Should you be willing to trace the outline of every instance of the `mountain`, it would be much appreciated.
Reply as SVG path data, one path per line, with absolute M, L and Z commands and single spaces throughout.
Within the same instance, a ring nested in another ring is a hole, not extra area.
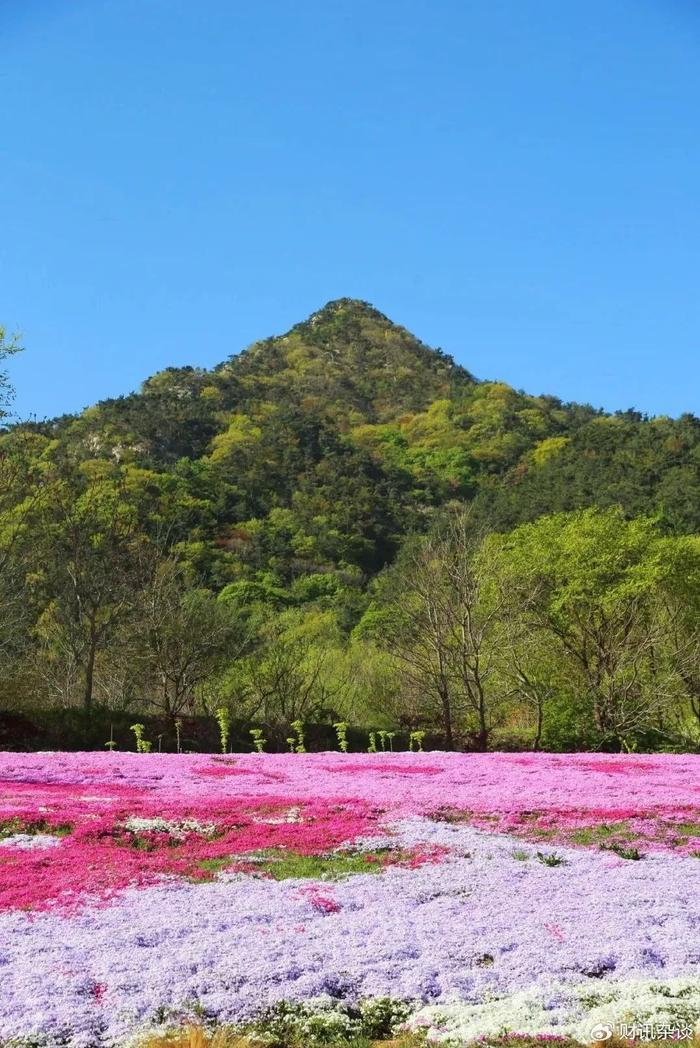
M 628 515 L 659 514 L 670 532 L 700 532 L 700 420 L 694 416 L 647 418 L 633 411 L 606 414 L 587 405 L 567 404 L 552 396 L 531 396 L 498 382 L 480 382 L 447 354 L 429 347 L 365 302 L 344 298 L 329 303 L 285 334 L 258 342 L 214 368 L 170 368 L 149 378 L 138 393 L 104 401 L 78 415 L 24 427 L 75 461 L 108 463 L 148 475 L 178 494 L 177 533 L 181 541 L 208 551 L 205 570 L 221 583 L 242 572 L 269 570 L 282 579 L 347 567 L 371 575 L 392 559 L 408 530 L 422 528 L 439 507 L 452 499 L 471 499 L 494 528 L 505 529 L 543 514 L 590 505 L 620 504 Z

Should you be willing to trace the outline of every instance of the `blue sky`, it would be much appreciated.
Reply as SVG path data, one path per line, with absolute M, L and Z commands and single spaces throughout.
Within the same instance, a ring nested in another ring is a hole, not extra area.
M 260 337 L 283 331 L 330 299 L 347 295 L 368 300 L 430 344 L 440 346 L 478 375 L 610 408 L 635 407 L 654 414 L 700 413 L 700 8 L 695 0 L 157 0 L 0 0 L 0 322 L 21 332 L 28 351 L 11 365 L 20 415 L 52 416 L 133 389 L 152 372 L 173 364 L 212 365 Z

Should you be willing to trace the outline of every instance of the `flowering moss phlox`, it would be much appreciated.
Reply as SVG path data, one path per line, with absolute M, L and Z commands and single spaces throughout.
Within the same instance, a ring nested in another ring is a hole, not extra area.
M 699 757 L 385 753 L 364 759 L 339 753 L 229 757 L 117 754 L 0 754 L 0 824 L 8 830 L 0 844 L 0 934 L 3 981 L 0 1018 L 2 1035 L 17 1042 L 78 1048 L 108 1048 L 165 1022 L 191 1019 L 193 1010 L 218 1023 L 242 1023 L 279 1001 L 402 999 L 436 1039 L 514 1029 L 582 1034 L 594 1009 L 601 1022 L 667 1007 L 670 1016 L 700 1015 L 697 899 L 700 892 L 698 825 Z M 637 848 L 645 861 L 625 859 Z

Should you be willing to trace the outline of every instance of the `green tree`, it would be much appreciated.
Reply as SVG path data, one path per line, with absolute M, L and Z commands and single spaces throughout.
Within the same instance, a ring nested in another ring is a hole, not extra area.
M 70 701 L 77 690 L 84 708 L 89 714 L 94 702 L 96 669 L 99 655 L 117 635 L 124 621 L 133 613 L 140 584 L 146 538 L 140 528 L 136 506 L 129 497 L 119 471 L 108 477 L 87 477 L 70 463 L 65 461 L 57 463 L 48 485 L 41 520 L 41 542 L 36 545 L 42 563 L 36 567 L 46 603 L 38 625 L 38 633 L 45 645 L 46 663 L 54 681 L 63 680 L 64 701 Z
M 6 370 L 0 366 L 0 425 L 7 416 L 7 412 L 14 398 L 15 392 Z M 0 325 L 0 364 L 22 350 L 17 336 L 9 336 L 5 328 Z
M 157 561 L 150 578 L 140 593 L 132 638 L 131 655 L 139 668 L 143 696 L 152 708 L 173 722 L 185 712 L 194 712 L 198 696 L 205 685 L 241 654 L 248 640 L 245 629 L 232 605 L 218 600 L 211 591 L 193 585 L 181 564 L 171 556 Z
M 697 544 L 690 540 L 665 537 L 652 519 L 627 520 L 618 508 L 603 510 L 592 509 L 543 518 L 503 536 L 494 536 L 487 542 L 504 591 L 509 592 L 526 635 L 530 632 L 539 646 L 544 636 L 557 656 L 561 667 L 575 685 L 581 702 L 590 701 L 599 737 L 625 745 L 638 734 L 658 722 L 661 715 L 681 699 L 682 687 L 679 670 L 688 660 L 680 645 L 673 643 L 671 626 L 680 621 L 681 605 L 666 598 L 677 590 L 678 580 L 691 572 L 697 574 Z M 520 693 L 524 694 L 528 682 L 521 682 Z M 543 676 L 551 681 L 551 670 Z
M 42 458 L 43 443 L 41 439 L 18 431 L 11 431 L 0 436 L 0 676 L 3 681 L 8 681 L 9 669 L 23 653 L 28 653 L 31 647 L 31 632 L 33 611 L 31 591 L 28 581 L 34 559 L 36 539 L 45 491 Z
M 336 694 L 329 680 L 328 669 L 330 652 L 307 636 L 285 629 L 281 623 L 273 620 L 262 630 L 256 650 L 240 662 L 222 681 L 222 689 L 245 715 L 249 719 L 264 724 L 278 741 L 285 738 L 294 722 L 311 720 L 329 708 Z
M 447 749 L 453 749 L 458 735 L 468 732 L 479 749 L 486 749 L 500 713 L 501 697 L 496 687 L 497 651 L 494 643 L 506 605 L 505 595 L 492 585 L 489 562 L 482 549 L 484 531 L 468 510 L 458 508 L 446 516 L 426 538 L 414 540 L 403 553 L 389 578 L 383 601 L 380 632 L 385 646 L 392 654 L 409 688 L 422 698 L 423 715 L 441 726 Z
M 23 446 L 5 436 L 0 443 L 0 662 L 5 661 L 16 640 L 22 617 L 19 613 L 23 579 L 18 556 L 19 540 L 26 522 L 28 512 L 35 501 L 36 489 L 27 461 Z M 0 367 L 0 426 L 5 417 L 15 395 L 7 371 Z M 20 350 L 16 337 L 8 337 L 4 328 L 0 325 L 0 364 Z

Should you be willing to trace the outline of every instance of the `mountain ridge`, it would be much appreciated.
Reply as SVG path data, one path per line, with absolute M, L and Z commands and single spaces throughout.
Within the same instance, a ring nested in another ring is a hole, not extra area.
M 370 573 L 390 561 L 407 531 L 424 527 L 430 516 L 452 499 L 474 502 L 493 527 L 504 530 L 539 515 L 589 506 L 619 504 L 629 516 L 658 514 L 672 531 L 700 531 L 700 420 L 692 416 L 647 418 L 634 411 L 610 413 L 548 395 L 532 396 L 501 382 L 479 380 L 441 350 L 434 350 L 365 301 L 345 298 L 332 300 L 281 335 L 260 340 L 212 368 L 168 368 L 146 379 L 139 392 L 104 400 L 77 415 L 16 427 L 34 432 L 77 462 L 100 461 L 147 471 L 185 486 L 194 504 L 204 496 L 210 508 L 203 517 L 182 527 L 224 550 L 233 532 L 254 520 L 264 548 L 257 563 L 278 559 L 285 571 L 304 570 L 304 555 L 311 566 L 353 564 Z M 271 554 L 281 512 L 287 513 L 288 531 L 280 554 Z
M 586 402 L 564 401 L 555 393 L 528 394 L 525 390 L 498 379 L 478 378 L 463 365 L 457 363 L 452 355 L 419 339 L 403 326 L 395 322 L 367 301 L 348 297 L 330 300 L 305 319 L 294 324 L 284 332 L 257 340 L 210 367 L 191 365 L 168 366 L 146 378 L 138 390 L 103 398 L 85 409 L 30 423 L 22 420 L 14 425 L 52 426 L 65 420 L 76 419 L 102 405 L 115 403 L 153 391 L 152 386 L 160 376 L 180 376 L 205 377 L 237 369 L 245 364 L 249 368 L 257 367 L 272 347 L 278 348 L 293 337 L 302 337 L 331 351 L 330 357 L 337 356 L 332 338 L 327 334 L 338 314 L 349 313 L 352 319 L 365 318 L 405 338 L 407 344 L 418 359 L 440 361 L 446 369 L 465 381 L 474 384 L 497 384 L 521 395 L 545 399 L 566 407 L 572 406 L 585 409 L 598 416 L 614 417 L 621 415 L 633 415 L 641 420 L 695 418 L 692 413 L 686 412 L 678 416 L 650 415 L 631 408 L 609 411 Z M 345 350 L 350 350 L 350 344 L 346 341 Z

